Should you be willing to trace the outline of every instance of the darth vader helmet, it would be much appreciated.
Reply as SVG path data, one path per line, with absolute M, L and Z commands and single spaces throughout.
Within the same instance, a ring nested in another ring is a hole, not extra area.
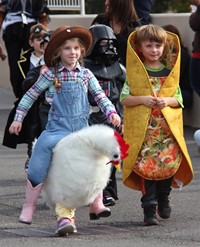
M 91 31 L 93 38 L 93 43 L 90 49 L 87 54 L 87 58 L 90 58 L 97 62 L 108 63 L 119 60 L 118 59 L 118 43 L 113 31 L 112 28 L 109 27 L 105 25 L 99 24 L 95 25 L 92 25 L 89 30 Z

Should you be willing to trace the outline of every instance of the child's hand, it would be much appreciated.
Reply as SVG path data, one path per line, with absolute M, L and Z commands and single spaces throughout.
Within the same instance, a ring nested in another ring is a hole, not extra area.
M 121 120 L 118 114 L 114 113 L 112 113 L 109 118 L 110 122 L 115 126 L 120 126 Z
M 168 104 L 167 98 L 157 98 L 157 107 L 161 109 L 165 108 Z
M 154 107 L 157 103 L 157 97 L 155 97 L 150 95 L 148 96 L 143 96 L 143 104 L 148 107 Z
M 9 130 L 10 134 L 12 134 L 19 135 L 19 131 L 20 132 L 22 127 L 22 123 L 17 121 L 13 121 L 13 122 L 10 127 Z
M 40 71 L 40 75 L 44 73 L 48 68 L 46 65 L 43 65 Z

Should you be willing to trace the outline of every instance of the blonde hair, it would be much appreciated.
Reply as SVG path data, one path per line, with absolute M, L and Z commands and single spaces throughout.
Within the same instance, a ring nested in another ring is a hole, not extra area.
M 52 56 L 51 62 L 52 66 L 54 66 L 55 71 L 55 75 L 54 82 L 55 88 L 59 89 L 61 86 L 61 82 L 60 84 L 59 80 L 57 76 L 58 72 L 58 64 L 60 61 L 60 51 L 65 44 L 66 41 L 69 40 L 76 43 L 80 46 L 81 51 L 81 55 L 78 61 L 79 61 L 80 64 L 83 65 L 83 59 L 86 53 L 85 45 L 81 39 L 79 38 L 72 38 L 64 41 L 55 51 Z
M 72 39 L 67 39 L 69 40 L 77 43 L 80 47 L 81 51 L 81 55 L 79 59 L 79 62 L 82 66 L 83 64 L 83 59 L 86 53 L 85 45 L 84 45 L 83 41 L 79 38 L 70 38 Z M 51 63 L 54 67 L 60 60 L 60 51 L 62 47 L 67 40 L 65 40 L 55 51 L 52 56 Z
M 146 25 L 145 25 L 138 28 L 135 34 L 135 36 L 134 40 L 135 44 L 139 45 L 139 47 L 141 43 L 145 41 L 152 41 L 157 42 L 163 44 L 165 44 L 167 40 L 167 34 L 165 30 L 163 28 L 156 25 L 150 24 Z

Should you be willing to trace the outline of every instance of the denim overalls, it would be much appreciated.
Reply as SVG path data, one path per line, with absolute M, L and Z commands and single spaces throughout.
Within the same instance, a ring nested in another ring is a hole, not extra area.
M 87 127 L 88 123 L 89 113 L 89 105 L 87 93 L 85 91 L 81 82 L 72 82 L 64 82 L 59 90 L 55 93 L 50 111 L 49 113 L 47 126 L 38 139 L 34 148 L 30 161 L 28 171 L 28 179 L 35 185 L 37 185 L 44 182 L 44 181 L 47 176 L 49 168 L 51 163 L 52 155 L 52 150 L 59 141 L 64 137 L 75 131 L 77 131 L 85 127 Z

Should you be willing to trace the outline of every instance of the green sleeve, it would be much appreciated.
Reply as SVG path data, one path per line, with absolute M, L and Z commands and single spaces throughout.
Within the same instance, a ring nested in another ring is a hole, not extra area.
M 130 87 L 128 83 L 127 79 L 126 79 L 121 92 L 120 97 L 120 101 L 121 101 L 126 98 L 126 97 L 130 95 Z M 181 90 L 179 85 L 176 91 L 173 96 L 179 103 L 182 108 L 184 108 L 182 95 Z
M 120 101 L 121 101 L 126 98 L 126 97 L 130 95 L 130 87 L 128 83 L 127 79 L 126 79 L 121 92 L 120 97 Z
M 182 108 L 184 108 L 182 95 L 181 90 L 179 85 L 176 91 L 173 96 L 179 103 Z

